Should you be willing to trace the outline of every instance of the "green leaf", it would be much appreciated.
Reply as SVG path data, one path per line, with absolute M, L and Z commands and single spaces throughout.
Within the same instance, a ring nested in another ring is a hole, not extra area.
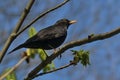
M 36 29 L 34 27 L 30 27 L 29 30 L 29 37 L 31 37 L 37 33 Z
M 27 56 L 29 56 L 34 59 L 35 57 L 35 53 L 37 53 L 37 49 L 33 49 L 27 48 L 29 49 L 26 49 Z
M 15 72 L 10 73 L 12 74 L 7 75 L 5 79 L 8 80 L 17 80 Z M 10 70 L 10 68 L 8 69 L 6 69 L 4 73 Z
M 74 57 L 73 61 L 75 65 L 79 62 L 84 66 L 87 67 L 85 66 L 90 65 L 89 54 L 90 54 L 89 51 L 81 50 L 77 51 L 75 50 L 71 50 L 73 53 Z
M 38 49 L 37 52 L 38 53 L 40 58 L 42 61 L 46 60 L 47 56 L 48 56 L 46 52 L 42 49 Z
M 47 64 L 47 66 L 43 68 L 43 72 L 47 72 L 51 70 L 55 69 L 55 66 L 53 62 L 49 64 Z
M 89 53 L 90 52 L 86 51 L 84 53 L 83 51 L 81 62 L 83 65 L 83 66 L 87 67 L 85 66 L 90 65 L 89 57 Z

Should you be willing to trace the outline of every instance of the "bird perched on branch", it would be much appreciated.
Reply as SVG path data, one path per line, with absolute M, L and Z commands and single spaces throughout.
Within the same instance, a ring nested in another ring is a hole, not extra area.
M 46 50 L 54 49 L 58 47 L 64 42 L 67 35 L 67 30 L 70 25 L 76 22 L 76 20 L 71 20 L 71 21 L 67 19 L 60 19 L 62 20 L 58 20 L 54 25 L 48 27 L 41 30 L 36 34 L 32 37 L 27 40 L 22 44 L 18 46 L 11 51 L 10 50 L 9 54 L 21 48 L 27 48 L 38 49 L 40 48 Z

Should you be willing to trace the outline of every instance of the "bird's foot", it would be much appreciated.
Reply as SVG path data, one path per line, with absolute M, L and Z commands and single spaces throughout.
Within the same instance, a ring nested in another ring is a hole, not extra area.
M 55 48 L 53 53 L 56 54 L 57 51 L 61 49 L 59 48 L 57 49 Z M 59 57 L 61 60 L 62 55 L 60 53 Z
M 53 52 L 55 54 L 57 51 L 56 47 Z

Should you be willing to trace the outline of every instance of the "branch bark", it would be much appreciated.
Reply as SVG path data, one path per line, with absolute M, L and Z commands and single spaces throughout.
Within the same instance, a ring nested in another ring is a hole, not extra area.
M 21 27 L 21 26 L 23 23 L 29 12 L 31 8 L 34 3 L 35 0 L 30 0 L 26 7 L 21 15 L 21 16 L 15 28 L 9 37 L 4 46 L 0 54 L 0 64 L 3 59 L 5 55 L 5 54 L 7 51 L 12 42 L 14 41 L 16 37 L 15 37 L 17 33 Z
M 1 76 L 0 75 L 0 80 L 2 80 L 8 75 L 14 71 L 20 66 L 22 62 L 26 60 L 28 57 L 29 56 L 26 56 L 24 57 L 14 66 L 8 71 L 4 74 Z
M 35 77 L 41 76 L 45 74 L 51 73 L 59 70 L 64 69 L 73 65 L 75 64 L 72 63 L 70 63 L 66 65 L 56 69 L 46 72 L 45 72 L 35 75 Z
M 16 36 L 20 35 L 22 32 L 28 28 L 34 23 L 42 17 L 51 12 L 59 8 L 65 4 L 69 1 L 71 0 L 63 0 L 65 1 L 56 6 L 44 12 L 38 16 L 27 25 L 21 30 L 18 32 Z
M 28 74 L 27 78 L 24 79 L 26 80 L 30 80 L 36 77 L 35 76 L 35 75 L 44 68 L 47 64 L 51 62 L 57 57 L 62 54 L 67 50 L 74 47 L 80 46 L 84 44 L 85 44 L 99 40 L 101 40 L 109 38 L 118 34 L 119 32 L 120 34 L 120 28 L 116 29 L 110 32 L 108 32 L 101 34 L 89 36 L 86 38 L 80 40 L 69 42 L 71 43 L 66 44 L 60 49 L 57 51 L 55 51 L 57 52 L 49 56 L 46 60 L 41 63 Z

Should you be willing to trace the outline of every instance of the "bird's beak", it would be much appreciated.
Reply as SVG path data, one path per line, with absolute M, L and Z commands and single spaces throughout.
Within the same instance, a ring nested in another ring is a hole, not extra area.
M 73 24 L 77 22 L 76 20 L 72 20 L 69 22 L 69 24 Z

